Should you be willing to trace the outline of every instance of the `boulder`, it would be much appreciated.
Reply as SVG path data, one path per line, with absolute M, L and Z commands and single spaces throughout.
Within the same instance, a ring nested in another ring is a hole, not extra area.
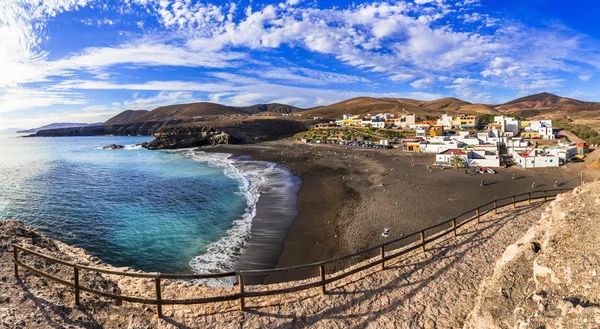
M 123 145 L 111 144 L 104 146 L 103 149 L 123 149 L 124 147 Z

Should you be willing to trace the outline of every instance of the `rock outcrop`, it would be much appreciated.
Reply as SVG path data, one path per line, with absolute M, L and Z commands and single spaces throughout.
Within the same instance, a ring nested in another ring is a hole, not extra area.
M 222 144 L 236 144 L 253 143 L 277 139 L 291 136 L 297 133 L 308 129 L 311 122 L 305 121 L 278 119 L 246 119 L 244 120 L 229 122 L 205 123 L 202 125 L 186 125 L 165 127 L 158 130 L 154 135 L 156 139 L 150 142 L 142 144 L 143 147 L 150 149 L 172 149 L 194 147 Z
M 538 224 L 530 229 L 519 241 L 507 247 L 502 258 L 498 261 L 493 275 L 481 283 L 476 304 L 464 328 L 600 328 L 600 322 L 600 223 L 598 222 L 600 210 L 600 180 L 577 188 L 571 193 L 559 195 L 544 212 Z
M 141 144 L 143 147 L 149 149 L 172 149 L 193 147 L 222 144 L 229 144 L 230 140 L 230 136 L 228 134 L 216 129 L 208 127 L 189 127 L 185 128 L 175 128 L 164 130 L 155 134 L 155 140 Z
M 111 144 L 104 146 L 103 149 L 123 149 L 124 147 L 123 145 Z

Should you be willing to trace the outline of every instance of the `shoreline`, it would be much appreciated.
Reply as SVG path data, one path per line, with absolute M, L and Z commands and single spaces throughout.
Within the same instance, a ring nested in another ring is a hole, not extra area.
M 402 236 L 436 224 L 490 200 L 520 193 L 553 188 L 554 181 L 558 180 L 562 188 L 571 188 L 579 185 L 579 167 L 529 171 L 514 167 L 499 170 L 497 174 L 465 176 L 464 171 L 450 169 L 427 172 L 426 165 L 434 161 L 434 155 L 402 152 L 398 150 L 378 150 L 322 145 L 306 145 L 283 140 L 256 144 L 236 145 L 220 145 L 201 149 L 207 152 L 231 153 L 235 156 L 248 156 L 255 160 L 278 163 L 303 180 L 297 195 L 298 215 L 289 229 L 277 267 L 294 266 L 338 257 L 367 248 L 382 242 L 381 232 L 385 226 L 391 229 L 390 239 Z M 312 271 L 298 271 L 284 275 L 273 275 L 266 278 L 265 283 L 272 283 L 318 275 Z M 326 271 L 335 271 L 357 260 L 352 259 Z M 482 177 L 486 182 L 485 187 L 479 187 Z M 536 189 L 531 189 L 532 181 L 536 181 Z M 411 159 L 415 159 L 415 167 L 410 166 Z M 518 177 L 514 180 L 510 179 L 513 173 Z

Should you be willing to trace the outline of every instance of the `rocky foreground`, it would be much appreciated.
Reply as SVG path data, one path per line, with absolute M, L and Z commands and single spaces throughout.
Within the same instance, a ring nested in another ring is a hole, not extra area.
M 482 282 L 476 306 L 470 317 L 467 328 L 600 328 L 600 222 L 600 180 L 575 189 L 572 193 L 560 195 L 542 215 L 541 220 L 526 233 L 521 239 L 507 247 L 502 257 L 497 263 L 493 275 Z
M 88 265 L 110 267 L 82 250 L 50 239 L 17 221 L 0 221 L 0 328 L 343 328 L 537 328 L 597 328 L 600 321 L 597 304 L 599 260 L 598 253 L 598 225 L 594 219 L 600 207 L 600 182 L 594 182 L 561 197 L 554 203 L 520 203 L 515 211 L 507 206 L 498 213 L 485 215 L 481 224 L 468 226 L 460 230 L 456 238 L 450 236 L 428 247 L 426 254 L 417 249 L 412 255 L 387 263 L 384 271 L 378 266 L 327 286 L 328 295 L 321 295 L 319 288 L 285 295 L 246 299 L 246 312 L 240 312 L 236 301 L 206 305 L 164 306 L 164 318 L 158 320 L 154 307 L 127 303 L 120 305 L 103 298 L 82 293 L 82 307 L 75 307 L 72 290 L 21 270 L 21 281 L 16 280 L 13 273 L 11 243 L 15 242 L 47 254 Z M 146 279 L 121 278 L 108 275 L 83 273 L 81 283 L 96 289 L 125 295 L 152 298 L 154 283 Z M 163 286 L 163 298 L 189 298 L 231 293 L 231 288 L 208 288 L 193 283 L 166 281 Z M 72 269 L 29 257 L 23 257 L 23 261 L 69 281 L 72 276 Z M 290 284 L 278 284 L 267 286 L 249 286 L 247 290 L 260 291 L 285 287 Z

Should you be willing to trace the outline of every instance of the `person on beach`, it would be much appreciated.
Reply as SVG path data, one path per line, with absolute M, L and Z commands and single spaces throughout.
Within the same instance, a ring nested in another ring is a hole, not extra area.
M 414 167 L 415 166 L 415 162 L 413 157 L 411 160 L 411 167 Z
M 486 186 L 485 185 L 485 179 L 482 179 L 480 185 L 482 187 Z
M 431 171 L 430 166 L 431 165 L 427 165 L 426 169 L 429 171 Z
M 558 188 L 558 181 L 555 181 L 554 184 L 554 188 Z
M 389 230 L 391 230 L 387 227 L 385 227 L 384 230 L 381 235 L 382 235 L 383 238 L 388 238 L 389 236 Z
M 531 188 L 534 189 L 535 189 L 535 182 L 532 182 L 532 184 Z
M 469 176 L 469 171 L 467 170 L 465 170 L 465 176 Z
M 516 178 L 516 176 L 513 172 L 512 176 L 512 180 L 515 180 Z

